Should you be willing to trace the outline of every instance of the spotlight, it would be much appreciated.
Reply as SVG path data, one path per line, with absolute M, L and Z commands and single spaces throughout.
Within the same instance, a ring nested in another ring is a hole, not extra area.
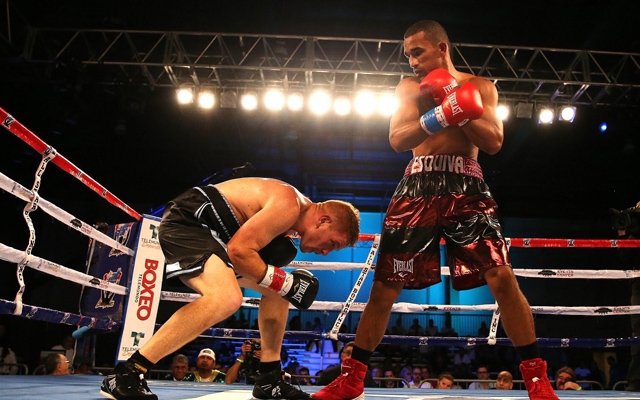
M 282 110 L 285 101 L 284 96 L 282 92 L 277 90 L 271 90 L 266 93 L 264 100 L 266 108 L 270 110 Z
M 343 116 L 348 114 L 351 110 L 351 104 L 348 98 L 343 96 L 337 98 L 334 103 L 334 110 L 336 114 Z
M 499 104 L 496 108 L 496 113 L 499 119 L 503 121 L 507 120 L 509 116 L 509 107 L 503 104 Z
M 389 116 L 394 113 L 398 106 L 398 102 L 396 98 L 393 94 L 382 94 L 379 99 L 378 104 L 378 110 L 381 114 L 385 116 Z
M 248 110 L 255 110 L 257 107 L 258 102 L 257 99 L 257 95 L 253 92 L 249 92 L 242 95 L 241 100 L 241 104 L 243 109 Z
M 301 109 L 303 105 L 304 100 L 302 94 L 298 93 L 293 93 L 288 96 L 287 104 L 288 102 L 288 108 L 293 111 L 297 111 Z
M 321 91 L 316 91 L 311 96 L 309 105 L 311 109 L 311 111 L 317 114 L 322 114 L 326 113 L 329 109 L 331 105 L 331 100 L 329 94 L 325 92 Z
M 187 104 L 193 102 L 193 90 L 189 88 L 182 88 L 177 91 L 177 98 L 179 103 L 182 104 Z
M 553 123 L 554 115 L 554 111 L 549 108 L 543 108 L 542 110 L 541 108 L 539 115 L 538 124 L 549 124 Z
M 576 107 L 572 106 L 562 106 L 564 107 L 560 107 L 558 111 L 559 117 L 558 116 L 559 121 L 563 121 L 572 123 L 574 121 L 576 114 Z
M 600 124 L 599 129 L 600 131 L 604 133 L 608 128 L 608 127 L 607 123 L 604 123 L 604 122 Z
M 355 99 L 354 106 L 357 112 L 362 115 L 367 116 L 371 114 L 375 110 L 376 106 L 376 98 L 372 93 L 368 92 L 360 92 Z
M 215 101 L 214 94 L 210 91 L 204 91 L 199 93 L 198 98 L 198 104 L 200 108 L 207 109 L 211 109 L 214 105 Z

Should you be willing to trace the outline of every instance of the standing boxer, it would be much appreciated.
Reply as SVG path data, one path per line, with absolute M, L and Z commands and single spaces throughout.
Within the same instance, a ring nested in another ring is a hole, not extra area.
M 396 190 L 384 220 L 379 255 L 369 300 L 361 317 L 351 358 L 343 363 L 341 376 L 311 397 L 326 400 L 359 399 L 363 397 L 363 380 L 371 354 L 383 337 L 393 305 L 403 288 L 420 289 L 441 282 L 439 251 L 440 237 L 445 238 L 453 287 L 459 291 L 487 284 L 499 305 L 505 330 L 523 361 L 520 367 L 530 398 L 537 400 L 557 400 L 546 373 L 546 363 L 540 358 L 531 310 L 513 274 L 503 233 L 495 214 L 497 206 L 483 180 L 482 172 L 477 160 L 479 149 L 492 155 L 499 151 L 503 142 L 503 127 L 495 111 L 498 97 L 495 85 L 488 80 L 457 71 L 451 60 L 449 39 L 443 27 L 435 21 L 421 21 L 410 27 L 404 34 L 404 50 L 415 75 L 400 82 L 396 89 L 399 106 L 391 119 L 389 141 L 396 152 L 412 150 L 414 156 Z
M 191 189 L 167 204 L 159 230 L 159 239 L 167 264 L 167 279 L 178 278 L 202 296 L 178 310 L 155 334 L 148 342 L 127 361 L 116 366 L 114 373 L 103 380 L 100 393 L 108 398 L 120 400 L 158 399 L 149 389 L 142 375 L 161 359 L 195 339 L 203 331 L 233 314 L 242 304 L 241 286 L 262 293 L 259 309 L 259 323 L 262 346 L 261 360 L 253 396 L 259 399 L 306 399 L 310 396 L 282 380 L 280 352 L 287 320 L 289 302 L 300 309 L 306 309 L 314 302 L 318 289 L 318 280 L 307 270 L 296 270 L 290 273 L 279 269 L 294 259 L 297 252 L 292 240 L 283 235 L 297 233 L 300 237 L 300 251 L 325 255 L 354 244 L 359 236 L 359 213 L 350 203 L 333 200 L 321 203 L 313 203 L 292 186 L 278 180 L 253 178 L 243 178 Z

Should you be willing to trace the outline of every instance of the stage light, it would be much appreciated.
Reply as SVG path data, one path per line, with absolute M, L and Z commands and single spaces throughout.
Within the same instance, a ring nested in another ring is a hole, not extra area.
M 360 115 L 367 116 L 371 114 L 376 108 L 376 99 L 374 95 L 370 92 L 360 92 L 356 97 L 354 103 L 354 107 Z
M 252 92 L 248 92 L 241 96 L 241 104 L 243 109 L 248 110 L 255 110 L 257 107 L 258 103 L 257 96 L 256 94 Z
M 398 102 L 396 98 L 393 94 L 382 94 L 379 99 L 378 104 L 378 110 L 381 114 L 385 116 L 389 116 L 394 113 L 398 106 Z
M 304 101 L 302 94 L 298 93 L 293 93 L 288 96 L 287 102 L 288 104 L 288 108 L 293 111 L 297 111 L 301 109 L 303 105 Z
M 309 104 L 311 111 L 317 114 L 322 114 L 326 113 L 329 109 L 331 105 L 331 99 L 328 93 L 321 91 L 317 91 L 312 94 Z
M 496 108 L 496 113 L 498 118 L 503 121 L 507 120 L 509 116 L 509 107 L 503 104 L 499 104 Z
M 554 111 L 549 108 L 544 108 L 540 110 L 539 115 L 538 124 L 551 124 L 553 123 L 554 115 Z
M 347 97 L 341 96 L 336 99 L 334 103 L 334 109 L 335 113 L 342 116 L 345 115 L 349 114 L 351 110 L 351 103 L 349 99 Z
M 179 103 L 182 104 L 187 104 L 193 102 L 193 90 L 189 88 L 182 88 L 177 91 L 177 98 Z
M 201 108 L 206 109 L 210 109 L 214 106 L 215 102 L 215 98 L 213 93 L 210 91 L 203 91 L 199 93 L 198 98 L 198 106 Z
M 570 106 L 562 106 L 564 107 L 560 107 L 558 112 L 559 116 L 559 121 L 570 122 L 571 124 L 574 120 L 576 115 L 576 107 Z
M 599 127 L 599 130 L 604 133 L 608 128 L 608 127 L 607 123 L 601 123 Z
M 282 110 L 285 101 L 284 96 L 282 92 L 277 90 L 269 90 L 265 95 L 264 99 L 265 105 L 267 109 L 276 111 L 278 110 Z

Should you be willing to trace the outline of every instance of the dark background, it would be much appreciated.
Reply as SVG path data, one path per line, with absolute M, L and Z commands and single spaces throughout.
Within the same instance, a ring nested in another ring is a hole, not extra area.
M 10 59 L 13 63 L 22 50 L 9 43 L 0 42 L 0 106 L 139 213 L 147 213 L 211 175 L 250 162 L 257 167 L 255 175 L 286 180 L 312 198 L 321 190 L 351 201 L 362 211 L 382 212 L 411 154 L 395 154 L 387 143 L 388 119 L 374 119 L 297 116 L 225 109 L 203 112 L 177 105 L 173 89 L 124 86 L 103 87 L 90 81 L 80 81 L 70 71 L 53 69 L 45 76 L 35 74 L 27 65 L 20 74 L 3 74 Z M 383 2 L 184 1 L 168 4 L 144 1 L 87 2 L 83 1 L 33 1 L 9 2 L 11 22 L 24 21 L 38 27 L 102 28 L 325 36 L 400 40 L 406 27 L 421 19 L 435 19 L 444 25 L 452 42 L 546 47 L 640 53 L 640 37 L 637 21 L 640 6 L 635 1 L 585 1 L 491 2 L 478 7 L 479 2 L 459 1 L 423 1 Z M 639 161 L 638 102 L 632 107 L 579 107 L 575 123 L 540 127 L 535 120 L 510 118 L 506 123 L 503 149 L 495 156 L 481 154 L 479 160 L 498 204 L 508 237 L 612 238 L 608 208 L 628 208 L 640 200 L 637 166 Z M 45 173 L 40 195 L 88 223 L 103 221 L 111 224 L 133 220 L 52 164 Z M 532 304 L 557 305 L 620 305 L 628 303 L 627 281 L 567 285 L 566 281 L 546 281 L 544 289 L 527 292 Z M 87 239 L 38 210 L 33 216 L 37 234 L 35 254 L 72 268 L 84 269 Z M 587 250 L 517 250 L 512 253 L 517 267 L 590 268 L 621 268 L 614 250 Z M 77 312 L 78 286 L 28 269 L 26 303 Z M 0 172 L 29 188 L 41 157 L 18 138 L 5 131 L 0 142 Z M 4 210 L 0 228 L 0 242 L 19 249 L 26 248 L 28 233 L 20 215 L 24 202 L 0 191 L 0 206 Z M 629 336 L 626 317 L 589 319 L 567 317 L 565 325 L 590 323 L 595 334 Z M 4 299 L 13 299 L 15 292 L 14 266 L 0 261 L 0 291 Z M 357 157 L 366 153 L 376 173 L 375 185 Z M 333 189 L 326 177 L 333 172 L 346 178 L 347 184 Z M 57 343 L 60 327 L 43 326 L 52 345 Z M 9 28 L 4 9 L 0 28 L 5 36 Z M 602 134 L 597 128 L 605 120 L 610 129 Z

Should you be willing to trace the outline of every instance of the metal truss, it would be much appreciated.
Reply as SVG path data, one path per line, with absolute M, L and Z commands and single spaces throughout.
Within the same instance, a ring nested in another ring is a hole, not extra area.
M 241 92 L 278 88 L 288 91 L 306 91 L 319 88 L 350 94 L 360 90 L 391 92 L 402 79 L 413 74 L 403 53 L 403 41 L 371 39 L 192 32 L 30 28 L 20 41 L 13 40 L 12 48 L 20 48 L 22 60 L 36 65 L 73 64 L 96 82 L 104 84 L 138 84 L 156 86 L 208 88 L 221 92 Z M 640 107 L 640 54 L 581 50 L 454 43 L 451 48 L 456 69 L 492 80 L 496 84 L 502 101 L 541 104 L 561 104 L 628 107 Z

